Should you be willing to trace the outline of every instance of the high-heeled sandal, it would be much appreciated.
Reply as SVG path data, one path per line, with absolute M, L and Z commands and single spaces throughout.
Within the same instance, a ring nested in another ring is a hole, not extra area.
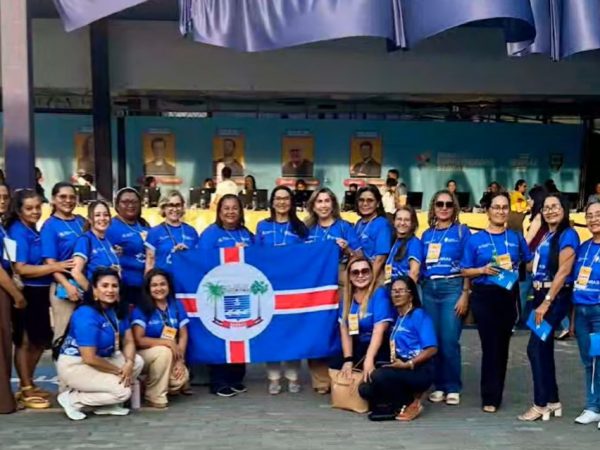
M 548 403 L 547 406 L 548 410 L 549 410 L 551 415 L 553 414 L 556 418 L 562 417 L 562 405 L 559 401 L 555 403 Z
M 486 405 L 482 407 L 483 412 L 488 413 L 496 413 L 497 411 L 497 407 L 492 405 Z
M 534 405 L 524 413 L 518 416 L 518 420 L 523 421 L 530 421 L 530 422 L 542 419 L 542 421 L 548 421 L 550 418 L 550 410 L 546 407 L 541 407 Z

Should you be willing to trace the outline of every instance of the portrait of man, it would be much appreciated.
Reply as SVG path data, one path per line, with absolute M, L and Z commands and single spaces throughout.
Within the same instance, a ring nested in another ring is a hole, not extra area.
M 314 177 L 313 149 L 314 142 L 312 137 L 285 137 L 283 142 L 282 169 L 282 177 Z
M 144 175 L 149 176 L 175 176 L 176 172 L 176 168 L 174 164 L 174 136 L 170 134 L 168 135 L 146 134 L 144 137 Z
M 92 133 L 88 132 L 81 132 L 75 134 L 75 172 L 78 174 L 89 174 L 94 175 L 95 171 L 94 137 Z
M 381 175 L 381 140 L 377 138 L 366 139 L 354 138 L 352 139 L 350 177 L 379 178 Z
M 216 136 L 213 141 L 213 175 L 218 177 L 224 167 L 229 167 L 232 173 L 232 177 L 240 177 L 244 176 L 244 141 L 242 136 Z

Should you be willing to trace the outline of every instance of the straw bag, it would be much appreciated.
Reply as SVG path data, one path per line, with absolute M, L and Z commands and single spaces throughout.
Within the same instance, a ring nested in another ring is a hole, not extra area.
M 350 379 L 343 378 L 340 370 L 329 368 L 329 374 L 331 381 L 331 407 L 351 411 L 358 413 L 365 413 L 369 411 L 368 402 L 359 395 L 358 388 L 362 382 L 363 376 L 363 371 L 354 368 Z

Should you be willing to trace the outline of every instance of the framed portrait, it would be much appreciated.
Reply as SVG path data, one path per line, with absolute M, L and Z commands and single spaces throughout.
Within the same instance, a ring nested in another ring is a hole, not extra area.
M 229 130 L 219 133 L 213 137 L 213 176 L 220 177 L 221 171 L 224 167 L 229 167 L 232 171 L 232 177 L 243 177 L 245 172 L 245 139 L 243 135 L 235 130 Z
M 74 170 L 76 174 L 81 175 L 87 174 L 94 175 L 95 171 L 94 137 L 92 129 L 82 129 L 75 133 L 74 138 Z
M 350 176 L 357 178 L 380 178 L 382 167 L 382 141 L 380 137 L 374 134 L 368 134 L 358 134 L 352 138 L 351 142 L 350 157 Z
M 143 164 L 145 176 L 176 176 L 176 162 L 175 139 L 175 135 L 168 130 L 149 130 L 143 134 L 142 140 L 143 152 Z
M 282 177 L 309 178 L 314 177 L 314 137 L 308 134 L 300 135 L 289 134 L 283 137 L 282 144 Z

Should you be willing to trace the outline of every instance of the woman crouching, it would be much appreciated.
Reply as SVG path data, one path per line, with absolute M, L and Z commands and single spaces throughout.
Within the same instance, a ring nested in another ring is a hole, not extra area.
M 377 369 L 371 374 L 370 382 L 361 384 L 359 394 L 373 405 L 388 404 L 391 411 L 397 411 L 396 420 L 403 421 L 411 421 L 420 415 L 423 409 L 420 399 L 422 394 L 432 385 L 434 374 L 433 358 L 437 351 L 437 341 L 432 320 L 421 307 L 421 303 L 415 282 L 409 276 L 402 276 L 393 282 L 391 288 L 391 300 L 398 313 L 398 317 L 392 329 L 389 342 L 391 363 Z
M 57 363 L 59 381 L 68 388 L 58 396 L 58 402 L 71 420 L 81 420 L 87 418 L 84 410 L 91 409 L 96 415 L 127 415 L 129 410 L 120 406 L 131 397 L 132 391 L 131 387 L 143 368 L 143 360 L 135 353 L 135 345 L 128 319 L 117 317 L 120 282 L 118 272 L 111 268 L 100 267 L 94 271 L 91 282 L 93 297 L 88 299 L 72 315 Z

